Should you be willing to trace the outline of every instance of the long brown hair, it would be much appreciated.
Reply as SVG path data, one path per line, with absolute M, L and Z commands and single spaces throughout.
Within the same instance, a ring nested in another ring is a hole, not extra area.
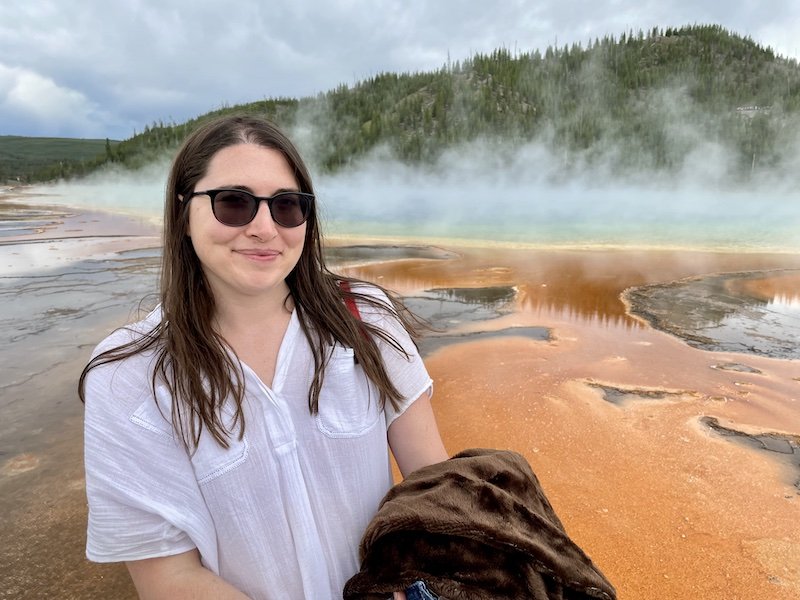
M 205 174 L 212 157 L 223 148 L 246 142 L 280 151 L 293 171 L 300 191 L 314 194 L 309 173 L 295 146 L 272 122 L 252 116 L 227 116 L 204 124 L 189 135 L 174 159 L 167 182 L 164 213 L 162 266 L 160 285 L 161 321 L 154 329 L 121 346 L 98 354 L 84 368 L 79 381 L 79 397 L 85 401 L 85 382 L 87 375 L 94 367 L 121 360 L 149 349 L 155 349 L 157 358 L 152 377 L 153 395 L 158 379 L 166 383 L 172 398 L 172 423 L 189 447 L 196 447 L 204 426 L 223 447 L 234 429 L 244 434 L 244 380 L 241 364 L 213 326 L 215 300 L 187 233 L 188 213 L 182 198 L 194 191 L 194 186 Z M 419 322 L 394 295 L 384 289 L 391 303 L 385 304 L 352 288 L 360 281 L 332 273 L 325 264 L 315 201 L 308 219 L 303 250 L 297 264 L 286 279 L 302 330 L 311 345 L 315 368 L 308 396 L 309 409 L 312 414 L 317 412 L 330 347 L 335 342 L 352 348 L 366 375 L 377 387 L 381 405 L 387 401 L 396 407 L 402 396 L 388 377 L 376 340 L 381 339 L 402 354 L 406 354 L 399 342 L 381 329 L 358 319 L 347 309 L 344 299 L 352 298 L 383 310 L 398 320 L 414 336 Z M 221 406 L 228 396 L 234 400 L 236 416 L 229 430 L 221 420 Z

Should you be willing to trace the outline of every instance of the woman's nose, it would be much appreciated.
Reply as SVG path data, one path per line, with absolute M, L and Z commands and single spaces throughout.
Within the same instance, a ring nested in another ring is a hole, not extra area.
M 267 202 L 261 201 L 259 205 L 256 215 L 252 221 L 247 224 L 246 234 L 263 239 L 271 239 L 277 235 L 277 227 L 272 218 Z

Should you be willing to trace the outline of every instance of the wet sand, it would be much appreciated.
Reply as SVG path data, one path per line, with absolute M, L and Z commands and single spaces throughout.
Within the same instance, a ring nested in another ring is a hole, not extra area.
M 620 296 L 624 289 L 714 273 L 800 268 L 800 256 L 652 251 L 647 252 L 489 249 L 416 246 L 405 260 L 401 244 L 380 252 L 363 247 L 339 252 L 342 269 L 399 291 L 437 327 L 421 345 L 436 386 L 434 405 L 447 448 L 453 453 L 467 447 L 510 448 L 527 456 L 569 532 L 614 583 L 621 599 L 667 599 L 796 598 L 800 593 L 800 506 L 798 440 L 800 433 L 800 364 L 795 360 L 699 349 L 628 314 Z M 123 566 L 91 564 L 84 559 L 85 501 L 81 460 L 81 409 L 74 383 L 95 342 L 131 317 L 140 298 L 156 288 L 157 263 L 154 251 L 134 252 L 134 247 L 153 248 L 152 230 L 118 239 L 120 253 L 62 265 L 53 259 L 33 276 L 3 271 L 0 292 L 6 318 L 0 325 L 13 341 L 0 352 L 0 540 L 0 598 L 135 598 Z M 15 241 L 14 247 L 45 237 L 57 248 L 67 226 L 58 224 Z M 87 225 L 81 248 L 93 255 L 96 239 Z M 772 284 L 749 284 L 767 298 Z M 780 292 L 793 296 L 792 285 Z
M 0 238 L 0 337 L 5 341 L 0 356 L 0 561 L 0 599 L 120 599 L 136 597 L 124 566 L 95 565 L 84 559 L 86 507 L 82 462 L 82 407 L 76 393 L 76 380 L 95 343 L 134 313 L 141 297 L 153 290 L 157 275 L 158 229 L 141 219 L 97 212 L 75 211 L 56 206 L 42 208 L 42 198 L 20 198 L 7 202 L 8 194 L 0 198 L 0 219 L 7 224 Z

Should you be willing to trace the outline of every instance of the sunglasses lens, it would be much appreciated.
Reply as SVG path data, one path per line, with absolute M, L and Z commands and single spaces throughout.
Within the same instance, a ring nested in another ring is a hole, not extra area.
M 275 223 L 287 228 L 296 227 L 302 224 L 307 218 L 310 205 L 310 201 L 308 197 L 294 193 L 280 193 L 275 196 L 272 201 L 270 207 L 271 216 Z
M 231 226 L 241 226 L 246 224 L 253 219 L 257 211 L 257 200 L 252 196 L 244 192 L 232 191 L 223 191 L 216 194 L 213 204 L 213 211 L 215 216 L 221 223 Z
M 260 200 L 247 192 L 234 190 L 221 190 L 215 192 L 212 202 L 212 208 L 214 215 L 218 221 L 225 225 L 237 227 L 250 223 L 256 216 Z M 306 221 L 311 208 L 311 197 L 303 194 L 291 192 L 278 193 L 268 201 L 271 216 L 274 222 L 282 227 L 291 228 L 299 226 Z

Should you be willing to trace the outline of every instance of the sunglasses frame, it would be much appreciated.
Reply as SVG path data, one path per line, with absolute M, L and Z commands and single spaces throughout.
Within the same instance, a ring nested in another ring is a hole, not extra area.
M 286 190 L 278 192 L 272 196 L 266 197 L 257 196 L 246 190 L 235 188 L 218 188 L 193 192 L 186 197 L 187 202 L 196 196 L 206 195 L 210 198 L 212 211 L 216 220 L 221 224 L 232 227 L 241 227 L 249 224 L 256 218 L 261 201 L 266 202 L 272 219 L 278 226 L 285 228 L 291 228 L 298 227 L 307 221 L 312 212 L 312 208 L 315 197 L 313 194 L 303 192 Z M 248 220 L 243 223 L 236 225 L 224 222 L 218 217 L 216 209 L 216 199 L 218 194 L 224 192 L 233 192 L 249 196 L 255 200 L 254 208 Z M 273 204 L 275 200 L 286 195 L 293 195 L 307 200 L 306 209 L 303 213 L 303 220 L 299 223 L 295 225 L 285 225 L 275 219 L 273 211 Z

